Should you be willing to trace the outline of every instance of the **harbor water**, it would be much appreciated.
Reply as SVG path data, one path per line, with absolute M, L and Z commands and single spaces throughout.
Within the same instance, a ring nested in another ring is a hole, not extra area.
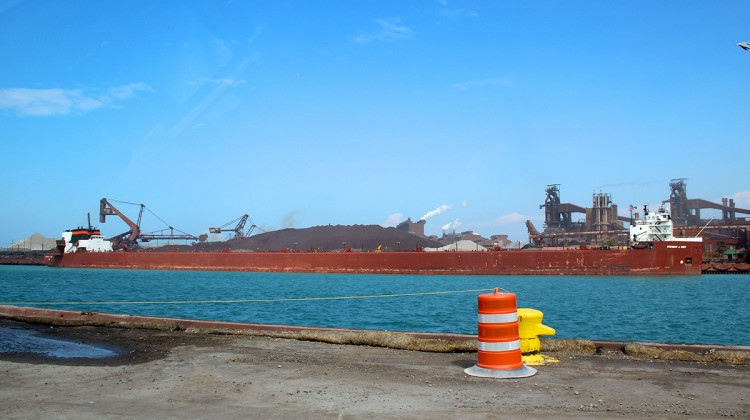
M 0 304 L 138 315 L 274 324 L 385 330 L 477 334 L 477 295 L 489 292 L 459 292 L 467 290 L 501 288 L 517 294 L 518 307 L 534 308 L 544 312 L 544 324 L 556 329 L 555 337 L 591 339 L 739 345 L 750 345 L 749 275 L 664 276 L 475 276 L 265 273 L 89 269 L 67 269 L 31 266 L 0 266 Z M 251 302 L 225 302 L 239 300 L 268 300 Z M 334 298 L 342 299 L 303 300 L 309 298 Z M 415 294 L 410 296 L 383 296 L 397 294 Z

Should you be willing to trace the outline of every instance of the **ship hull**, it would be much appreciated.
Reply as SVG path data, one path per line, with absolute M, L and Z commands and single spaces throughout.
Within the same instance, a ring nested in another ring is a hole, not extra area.
M 461 251 L 429 252 L 105 252 L 79 252 L 66 254 L 56 253 L 45 256 L 46 264 L 54 267 L 87 268 L 224 271 L 326 273 L 498 275 L 700 275 L 702 266 L 702 245 L 696 242 L 654 242 L 650 247 L 621 249 L 598 249 L 584 248 L 486 251 L 465 252 Z

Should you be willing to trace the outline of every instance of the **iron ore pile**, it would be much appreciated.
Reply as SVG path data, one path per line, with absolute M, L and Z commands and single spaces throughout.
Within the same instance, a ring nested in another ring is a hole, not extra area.
M 378 249 L 385 251 L 410 251 L 419 248 L 442 246 L 439 242 L 391 227 L 384 227 L 377 225 L 327 225 L 298 229 L 291 228 L 259 234 L 244 238 L 237 238 L 226 241 L 196 243 L 192 245 L 172 245 L 159 247 L 153 250 L 160 251 L 167 251 L 175 249 L 186 252 L 191 251 L 220 251 L 225 250 L 255 252 L 288 250 L 292 252 L 313 251 L 340 251 L 350 249 L 354 251 L 374 251 Z

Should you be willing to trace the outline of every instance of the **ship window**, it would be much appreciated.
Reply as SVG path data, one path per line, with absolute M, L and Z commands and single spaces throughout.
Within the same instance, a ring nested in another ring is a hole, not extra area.
M 691 257 L 687 257 L 686 259 L 685 257 L 685 263 L 688 264 L 692 264 L 692 259 Z

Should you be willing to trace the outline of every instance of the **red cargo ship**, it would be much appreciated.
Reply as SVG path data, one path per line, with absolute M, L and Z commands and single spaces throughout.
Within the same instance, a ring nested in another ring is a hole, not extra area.
M 106 249 L 108 244 L 98 244 L 94 241 L 107 241 L 99 236 L 92 236 L 87 248 L 69 246 L 70 234 L 65 235 L 54 252 L 45 256 L 45 264 L 55 267 L 91 268 L 228 271 L 331 273 L 427 274 L 500 275 L 700 275 L 702 270 L 702 242 L 700 238 L 673 238 L 672 233 L 672 222 L 667 211 L 661 210 L 657 213 L 648 213 L 643 221 L 637 221 L 631 228 L 632 245 L 626 248 L 605 249 L 582 246 L 573 248 L 548 248 L 521 250 L 408 252 L 150 252 L 92 252 L 93 249 Z
M 135 269 L 274 272 L 415 274 L 532 275 L 701 275 L 702 243 L 671 241 L 645 243 L 641 246 L 624 249 L 596 249 L 584 247 L 561 249 L 510 250 L 494 251 L 386 252 L 78 252 L 65 254 L 57 250 L 45 257 L 46 264 L 57 267 Z

